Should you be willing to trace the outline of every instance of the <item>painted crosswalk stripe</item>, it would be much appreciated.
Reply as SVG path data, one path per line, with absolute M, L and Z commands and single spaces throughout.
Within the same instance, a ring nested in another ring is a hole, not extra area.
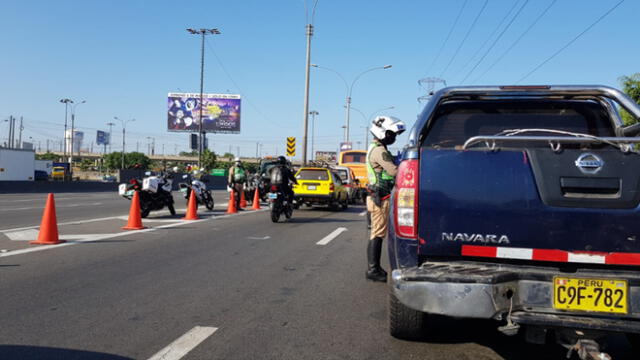
M 365 211 L 364 211 L 360 213 L 359 212 L 359 216 L 365 216 L 367 213 L 366 209 Z
M 326 245 L 342 233 L 342 232 L 347 231 L 347 228 L 343 227 L 339 227 L 331 233 L 316 243 L 318 245 Z
M 196 326 L 192 329 L 158 352 L 148 359 L 151 360 L 179 360 L 201 343 L 203 341 L 214 333 L 219 328 L 213 327 Z

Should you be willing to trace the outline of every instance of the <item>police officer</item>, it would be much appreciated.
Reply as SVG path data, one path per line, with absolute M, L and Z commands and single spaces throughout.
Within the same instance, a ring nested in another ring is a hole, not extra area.
M 235 199 L 236 205 L 236 209 L 241 210 L 240 204 L 241 198 L 241 194 L 244 190 L 244 184 L 247 179 L 246 175 L 246 171 L 239 157 L 236 157 L 233 166 L 229 170 L 228 178 L 228 182 L 230 189 L 234 190 Z
M 387 116 L 379 116 L 373 122 L 370 131 L 373 135 L 373 140 L 368 151 L 366 161 L 369 184 L 369 195 L 367 199 L 367 209 L 371 217 L 371 228 L 367 248 L 368 268 L 366 274 L 366 278 L 373 281 L 386 282 L 388 274 L 380 267 L 380 260 L 383 240 L 387 234 L 388 224 L 389 208 L 391 192 L 395 184 L 395 178 L 397 171 L 397 167 L 392 156 L 387 147 L 395 142 L 396 136 L 405 131 L 405 123 L 395 118 Z

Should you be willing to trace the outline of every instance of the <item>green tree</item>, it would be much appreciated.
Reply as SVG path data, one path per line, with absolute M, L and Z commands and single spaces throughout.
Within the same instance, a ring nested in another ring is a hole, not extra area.
M 235 156 L 234 154 L 227 152 L 222 156 L 222 158 L 229 159 L 229 161 L 233 160 Z
M 80 162 L 79 166 L 82 171 L 86 171 L 91 170 L 94 165 L 94 161 L 93 161 L 89 159 L 84 159 Z
M 44 154 L 36 154 L 35 158 L 37 159 L 35 160 L 42 160 L 59 161 L 57 160 L 61 157 L 60 156 L 50 152 L 48 152 Z
M 209 170 L 210 170 L 216 167 L 217 159 L 217 155 L 213 152 L 208 149 L 204 149 L 202 155 L 202 165 L 204 169 Z
M 192 150 L 194 151 L 188 152 L 183 151 L 179 153 L 179 156 L 184 156 L 197 157 L 198 155 L 198 151 L 196 150 Z
M 145 154 L 138 152 L 132 152 L 128 153 L 125 153 L 124 165 L 125 169 L 132 168 L 136 165 L 139 165 L 141 169 L 145 169 L 146 170 L 149 166 L 151 161 Z M 121 162 L 122 152 L 112 152 L 112 153 L 104 155 L 104 166 L 108 169 L 113 170 L 121 168 Z
M 634 101 L 640 105 L 640 73 L 636 73 L 630 76 L 623 76 L 619 78 L 619 80 L 622 86 L 622 90 Z M 621 108 L 621 115 L 623 120 L 626 125 L 629 125 L 637 122 L 637 120 L 631 116 L 628 112 Z

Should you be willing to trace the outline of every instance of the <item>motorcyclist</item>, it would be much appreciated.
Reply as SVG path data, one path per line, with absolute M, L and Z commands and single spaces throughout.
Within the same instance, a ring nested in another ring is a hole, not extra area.
M 271 174 L 270 178 L 271 184 L 279 187 L 280 191 L 282 191 L 289 203 L 292 203 L 294 198 L 294 194 L 290 183 L 298 184 L 297 180 L 288 166 L 287 159 L 283 156 L 279 156 L 277 160 L 277 165 L 271 169 Z
M 235 157 L 234 164 L 229 170 L 228 181 L 229 186 L 234 192 L 236 204 L 236 209 L 241 209 L 240 204 L 241 199 L 241 195 L 244 190 L 244 184 L 247 180 L 246 171 L 239 157 Z
M 405 131 L 405 123 L 395 118 L 387 116 L 379 116 L 373 122 L 370 131 L 373 135 L 373 140 L 368 151 L 366 161 L 370 196 L 367 197 L 367 209 L 371 216 L 371 230 L 367 247 L 368 268 L 366 274 L 366 278 L 373 281 L 386 282 L 388 274 L 380 267 L 380 260 L 383 240 L 386 235 L 388 227 L 388 217 L 391 192 L 395 184 L 395 178 L 398 166 L 394 163 L 394 159 L 387 147 L 395 142 L 396 136 Z

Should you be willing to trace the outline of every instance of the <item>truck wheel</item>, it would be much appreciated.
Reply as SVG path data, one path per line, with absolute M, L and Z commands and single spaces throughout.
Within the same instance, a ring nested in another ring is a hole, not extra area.
M 389 293 L 389 326 L 390 333 L 393 337 L 405 340 L 417 340 L 423 338 L 423 331 L 426 320 L 427 314 L 422 312 L 411 309 L 400 302 L 393 293 Z

